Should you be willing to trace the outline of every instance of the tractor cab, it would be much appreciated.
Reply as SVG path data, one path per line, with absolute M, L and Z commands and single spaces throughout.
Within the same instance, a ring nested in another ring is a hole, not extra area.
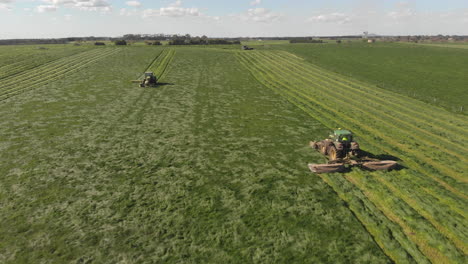
M 334 131 L 333 135 L 330 135 L 330 138 L 334 141 L 344 143 L 349 143 L 353 141 L 353 137 L 352 132 L 348 131 L 350 130 L 339 129 Z
M 150 78 L 154 76 L 154 73 L 152 72 L 145 72 L 145 80 L 147 77 L 151 77 Z
M 144 77 L 144 78 L 140 84 L 140 87 L 143 87 L 156 86 L 157 80 L 157 79 L 153 72 L 145 72 Z

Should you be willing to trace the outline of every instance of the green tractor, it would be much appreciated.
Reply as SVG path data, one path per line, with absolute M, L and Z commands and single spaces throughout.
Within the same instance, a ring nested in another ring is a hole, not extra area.
M 343 129 L 337 129 L 326 139 L 319 141 L 311 141 L 310 146 L 321 153 L 326 156 L 329 160 L 327 164 L 310 164 L 308 165 L 311 171 L 317 173 L 322 173 L 343 172 L 347 170 L 347 168 L 356 166 L 368 170 L 391 170 L 398 166 L 397 162 L 390 160 L 386 160 L 382 161 L 374 158 L 364 157 L 359 145 L 354 139 L 351 131 Z
M 349 130 L 341 129 L 337 129 L 326 139 L 321 141 L 315 142 L 311 142 L 311 146 L 315 149 L 319 150 L 323 155 L 327 155 L 330 161 L 338 160 L 345 158 L 358 158 L 360 155 L 360 148 L 358 143 L 353 140 L 353 134 Z
M 137 81 L 140 83 L 140 87 L 155 87 L 158 82 L 158 77 L 157 79 L 153 72 L 145 72 L 145 75 L 142 81 Z
M 157 82 L 157 78 L 154 74 L 153 72 L 145 72 L 144 77 L 140 84 L 140 87 L 152 87 L 156 86 Z
M 142 87 L 153 87 L 157 85 L 157 78 L 154 74 L 153 72 L 145 72 L 143 78 L 144 76 L 143 80 L 133 80 L 130 82 L 135 83 L 139 83 L 139 86 Z

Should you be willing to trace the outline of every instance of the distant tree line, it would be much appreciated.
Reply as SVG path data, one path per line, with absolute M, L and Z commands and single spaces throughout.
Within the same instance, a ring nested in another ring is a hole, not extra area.
M 168 44 L 171 45 L 230 45 L 235 44 L 239 45 L 241 44 L 240 40 L 236 39 L 234 40 L 224 39 L 218 38 L 220 39 L 208 38 L 207 36 L 197 37 L 199 36 L 193 37 L 188 34 L 187 35 L 174 37 L 170 40 Z
M 152 41 L 150 40 L 157 41 L 168 40 L 174 38 L 172 37 L 177 36 L 179 35 L 160 34 L 127 34 L 120 38 L 124 40 L 141 41 L 146 41 L 144 40 Z
M 112 38 L 106 37 L 97 37 L 91 36 L 89 37 L 75 37 L 61 38 L 39 39 L 10 39 L 0 40 L 0 45 L 23 45 L 44 44 L 67 44 L 70 42 L 96 41 L 110 40 L 114 40 Z
M 324 43 L 324 41 L 320 39 L 314 39 L 307 37 L 303 38 L 294 38 L 290 39 L 290 43 Z
M 5 40 L 0 40 L 0 45 L 24 45 L 43 44 L 66 44 L 70 42 L 66 39 L 9 39 Z
M 159 41 L 154 41 L 146 40 L 145 43 L 147 45 L 161 45 L 163 44 Z
M 351 39 L 362 38 L 361 35 L 340 36 L 304 37 L 272 37 L 244 38 L 240 37 L 236 38 L 209 38 L 205 36 L 198 37 L 198 36 L 193 37 L 188 34 L 184 35 L 156 34 L 127 34 L 123 36 L 115 38 L 107 37 L 96 37 L 92 36 L 86 37 L 73 37 L 61 38 L 39 39 L 10 39 L 0 40 L 0 45 L 23 45 L 46 44 L 66 44 L 70 42 L 98 42 L 107 41 L 114 42 L 123 40 L 129 43 L 143 41 L 149 45 L 157 45 L 163 41 L 169 41 L 169 45 L 201 45 L 224 44 L 239 44 L 243 41 L 260 40 L 288 40 L 292 43 L 323 43 L 323 39 L 331 40 L 344 39 Z M 376 35 L 371 38 L 380 39 L 386 41 L 408 41 L 412 42 L 429 41 L 468 41 L 468 36 L 450 35 L 438 35 L 430 36 L 426 35 L 400 36 L 379 36 Z

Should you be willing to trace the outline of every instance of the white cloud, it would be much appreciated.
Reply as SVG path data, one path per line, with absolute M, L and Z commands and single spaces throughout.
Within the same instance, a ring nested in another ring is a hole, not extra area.
M 112 9 L 111 5 L 108 0 L 40 0 L 43 2 L 47 4 L 47 6 L 55 6 L 57 10 L 58 6 L 63 6 L 69 8 L 74 8 L 82 10 L 91 11 L 102 11 L 106 12 L 111 10 Z M 38 10 L 40 6 L 36 8 Z
M 66 21 L 71 21 L 72 17 L 72 15 L 70 14 L 66 14 L 65 13 L 64 18 Z
M 283 15 L 279 13 L 274 12 L 266 8 L 251 8 L 253 9 L 248 9 L 247 12 L 238 15 L 239 18 L 245 21 L 261 22 L 268 23 L 276 21 L 283 17 Z
M 124 16 L 130 16 L 137 15 L 137 11 L 138 10 L 134 9 L 121 8 L 119 12 L 119 15 Z
M 5 10 L 10 11 L 12 10 L 12 6 L 11 4 L 15 1 L 13 0 L 0 0 L 0 10 Z
M 36 10 L 38 13 L 53 12 L 57 10 L 57 6 L 53 5 L 40 5 L 36 7 Z
M 197 17 L 204 16 L 201 12 L 199 8 L 184 8 L 182 7 L 182 3 L 181 1 L 177 1 L 167 6 L 169 7 L 164 7 L 157 9 L 147 9 L 143 11 L 143 17 L 146 18 L 158 16 L 175 17 Z
M 396 11 L 388 12 L 387 15 L 389 17 L 396 20 L 401 20 L 410 18 L 415 16 L 416 14 L 410 7 L 409 3 L 405 2 L 400 2 L 396 3 Z
M 252 0 L 254 1 L 250 2 L 250 5 L 253 6 L 260 5 L 262 2 L 262 0 Z
M 141 2 L 137 1 L 128 1 L 127 0 L 126 5 L 133 7 L 139 7 L 141 6 Z
M 307 20 L 313 22 L 326 23 L 331 23 L 344 24 L 352 21 L 351 15 L 349 15 L 342 13 L 335 12 L 333 13 L 323 14 L 315 16 L 312 17 Z
M 178 0 L 174 2 L 169 5 L 171 7 L 181 7 L 182 5 L 182 1 L 180 0 Z

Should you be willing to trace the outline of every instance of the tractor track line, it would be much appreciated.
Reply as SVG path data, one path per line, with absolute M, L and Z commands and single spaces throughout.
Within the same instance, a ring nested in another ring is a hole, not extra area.
M 50 64 L 58 60 L 76 55 L 84 52 L 88 52 L 90 50 L 84 50 L 79 52 L 71 54 L 67 56 L 52 58 L 48 60 L 46 59 L 43 63 L 30 67 L 29 63 L 32 61 L 37 61 L 38 59 L 35 55 L 31 60 L 31 58 L 16 62 L 15 64 L 7 65 L 0 67 L 0 68 L 9 66 L 10 68 L 6 71 L 4 72 L 2 77 L 0 73 L 0 80 L 10 77 L 13 77 L 21 73 L 21 71 L 33 70 L 35 68 L 49 64 Z M 16 65 L 13 68 L 12 65 Z M 27 63 L 29 64 L 24 64 Z
M 334 83 L 348 85 L 348 87 L 358 91 L 367 91 L 366 96 L 371 97 L 378 101 L 388 104 L 394 105 L 394 109 L 398 109 L 404 114 L 408 112 L 415 116 L 419 116 L 430 123 L 437 122 L 441 123 L 441 127 L 450 127 L 461 132 L 466 132 L 466 129 L 465 129 L 452 123 L 463 124 L 467 128 L 466 119 L 447 112 L 443 109 L 435 106 L 430 106 L 440 111 L 435 111 L 430 115 L 426 115 L 428 104 L 408 97 L 385 90 L 381 88 L 367 84 L 347 77 L 340 76 L 339 74 L 327 71 L 313 64 L 306 62 L 307 66 L 314 69 L 309 71 L 313 72 L 321 78 L 327 79 Z M 287 52 L 278 52 L 273 55 L 281 57 L 287 61 L 292 61 L 291 56 L 295 56 Z M 397 103 L 403 101 L 411 100 L 411 104 L 402 105 L 402 104 Z M 385 97 L 393 100 L 389 101 L 381 98 L 386 98 Z M 434 120 L 435 115 L 440 117 Z M 446 120 L 453 120 L 447 122 Z
M 28 78 L 35 77 L 44 73 L 55 71 L 58 67 L 76 62 L 89 57 L 93 58 L 92 57 L 96 55 L 102 54 L 102 52 L 89 51 L 89 52 L 78 54 L 64 58 L 62 58 L 50 64 L 46 65 L 42 65 L 36 68 L 26 72 L 23 72 L 19 75 L 9 78 L 3 83 L 0 84 L 0 89 L 16 84 L 17 79 L 21 77 L 23 80 L 27 77 Z M 21 82 L 26 82 L 26 80 Z
M 459 149 L 458 145 L 444 137 L 442 137 L 436 134 L 427 132 L 427 131 L 416 126 L 397 117 L 390 115 L 383 111 L 373 106 L 367 106 L 371 103 L 367 104 L 361 104 L 360 106 L 361 108 L 353 108 L 362 113 L 361 115 L 366 115 L 372 119 L 376 119 L 374 115 L 368 113 L 374 112 L 385 116 L 395 122 L 392 124 L 399 123 L 405 126 L 417 130 L 431 138 L 437 138 L 441 141 L 443 141 L 448 144 L 455 148 Z M 425 142 L 426 144 L 436 148 L 447 147 L 443 144 L 435 144 L 431 141 L 428 141 L 426 137 L 422 138 L 416 138 L 412 133 L 406 133 L 406 129 L 399 129 L 400 133 L 402 130 L 408 137 L 412 137 L 417 141 Z M 333 92 L 333 89 L 328 89 L 328 92 L 335 94 L 334 98 L 342 98 L 341 102 L 346 102 L 346 98 L 353 98 L 354 96 L 352 93 L 348 94 L 344 97 L 341 93 Z M 460 155 L 451 149 L 445 148 L 444 151 L 457 158 L 466 162 L 468 162 L 465 155 Z M 302 79 L 306 82 L 309 80 L 303 75 L 298 74 L 297 77 Z M 323 88 L 323 90 L 327 90 L 328 87 L 312 82 L 316 85 Z M 313 80 L 325 84 L 325 82 L 319 79 L 315 78 Z M 365 101 L 364 97 L 360 98 L 354 98 L 361 102 Z M 301 73 L 305 68 L 298 68 Z M 367 109 L 367 111 L 359 110 L 362 108 Z M 268 60 L 272 63 L 275 62 L 272 60 Z M 413 117 L 407 116 L 411 120 Z M 381 106 L 385 107 L 384 102 Z M 288 64 L 287 61 L 283 63 Z
M 66 66 L 60 70 L 47 70 L 44 74 L 39 74 L 46 76 L 36 81 L 33 85 L 37 85 L 42 84 L 51 80 L 55 80 L 57 76 L 59 76 L 64 73 L 66 73 L 73 70 L 83 68 L 81 67 L 90 63 L 88 62 L 93 62 L 98 60 L 101 58 L 113 53 L 115 52 L 108 52 L 104 54 L 99 54 L 98 57 L 94 56 L 90 58 L 92 60 L 88 60 L 88 58 L 83 58 L 79 60 L 73 61 L 74 62 L 63 66 Z M 13 87 L 8 89 L 0 89 L 0 96 L 4 96 L 19 91 L 26 89 L 32 85 L 25 82 L 26 85 L 20 86 Z M 53 74 L 49 73 L 53 72 Z
M 163 58 L 162 66 L 160 65 L 162 67 L 163 67 L 161 71 L 159 71 L 159 67 L 157 69 L 161 79 L 163 79 L 167 70 L 171 63 L 175 55 L 175 50 L 170 50 L 167 55 Z
M 250 61 L 245 58 L 241 58 L 242 63 L 248 70 L 252 72 L 253 76 L 262 83 L 266 84 L 268 88 L 269 87 L 275 87 L 278 85 L 284 88 L 274 88 L 274 90 L 281 95 L 286 95 L 286 99 L 287 99 L 300 108 L 306 112 L 313 116 L 319 120 L 324 124 L 329 124 L 331 119 L 333 121 L 333 115 L 324 112 L 325 109 L 320 108 L 319 104 L 316 106 L 310 106 L 311 101 L 304 99 L 293 94 L 286 88 L 285 84 L 281 84 L 279 81 L 277 85 L 271 83 L 271 78 L 259 78 L 258 74 L 252 71 L 252 67 L 257 68 L 256 72 L 257 71 L 261 72 L 262 68 L 256 67 L 254 63 Z M 406 162 L 414 167 L 412 168 L 429 177 L 454 194 L 465 199 L 467 198 L 465 194 L 456 189 L 446 182 L 438 177 L 434 176 L 433 172 L 427 172 L 426 169 L 421 166 L 417 163 L 410 160 Z M 369 139 L 370 140 L 365 140 L 371 145 L 378 149 L 384 150 L 377 144 Z M 399 155 L 401 153 L 395 153 L 394 151 L 390 151 L 390 154 L 395 155 L 395 154 Z M 331 128 L 340 124 L 336 123 L 335 125 L 326 125 Z M 304 104 L 304 106 L 299 105 L 297 103 Z M 318 112 L 319 116 L 316 116 Z M 317 103 L 313 100 L 312 102 Z
M 377 130 L 370 127 L 363 123 L 345 116 L 342 116 L 342 120 L 343 119 L 349 120 L 350 124 L 354 123 L 358 123 L 360 127 L 366 127 L 368 131 L 372 131 L 373 134 L 378 135 L 383 139 L 389 142 L 393 142 L 393 144 L 403 150 L 406 150 L 407 153 L 412 153 L 415 158 L 425 161 L 433 167 L 438 169 L 439 171 L 444 172 L 456 179 L 462 182 L 466 182 L 466 179 L 462 178 L 459 174 L 460 172 L 455 171 L 450 168 L 446 168 L 446 166 L 442 166 L 435 162 L 429 157 L 422 155 L 418 155 L 417 153 L 413 153 L 406 145 L 402 144 L 398 141 L 396 141 L 389 137 L 381 134 Z M 304 91 L 304 88 L 301 88 L 302 86 L 290 84 L 296 86 L 296 91 L 300 96 L 308 99 L 317 101 L 312 97 L 306 94 L 307 90 Z M 340 115 L 338 110 L 335 110 L 322 103 L 321 105 L 330 111 L 335 112 L 338 116 Z M 279 66 L 275 67 L 274 65 L 269 65 L 273 72 L 277 72 L 280 70 Z M 307 82 L 303 81 L 303 84 L 307 85 Z M 284 72 L 288 70 L 283 69 Z M 263 66 L 267 68 L 269 67 Z M 316 103 L 320 104 L 319 102 Z
M 396 241 L 404 251 L 412 257 L 415 262 L 420 263 L 430 263 L 426 256 L 421 252 L 418 246 L 414 241 L 410 240 L 408 236 L 401 226 L 390 219 L 373 203 L 369 199 L 362 191 L 349 181 L 343 179 L 343 184 L 348 184 L 354 189 L 348 188 L 340 188 L 341 185 L 333 181 L 342 179 L 324 174 L 319 174 L 320 178 L 331 187 L 341 200 L 345 201 L 349 208 L 353 213 L 357 219 L 365 228 L 374 239 L 387 256 L 392 259 L 395 263 L 407 263 L 407 259 L 402 257 L 403 254 L 394 251 L 399 249 L 400 247 L 395 247 L 389 248 L 385 246 L 393 241 L 384 233 L 388 230 L 383 230 L 383 226 L 389 229 Z M 359 206 L 363 208 L 359 211 Z M 352 200 L 355 199 L 360 202 Z
M 397 197 L 398 197 L 422 216 L 436 229 L 448 239 L 460 250 L 466 255 L 468 255 L 468 251 L 467 244 L 458 237 L 453 231 L 448 229 L 431 216 L 432 215 L 422 207 L 418 205 L 418 202 L 404 194 L 397 188 L 392 184 L 384 179 L 380 177 L 375 177 L 375 179 L 388 188 Z
M 346 179 L 360 189 L 369 200 L 380 210 L 385 214 L 387 218 L 396 223 L 403 229 L 408 238 L 418 245 L 418 247 L 424 254 L 427 257 L 434 263 L 454 263 L 441 251 L 436 247 L 432 246 L 428 244 L 425 237 L 423 237 L 410 226 L 400 217 L 393 212 L 395 211 L 385 205 L 387 204 L 376 196 L 374 192 L 365 187 L 363 183 L 359 180 L 348 175 L 344 175 Z
M 115 51 L 108 52 L 92 59 L 87 61 L 79 61 L 80 65 L 76 64 L 72 65 L 61 71 L 55 73 L 46 78 L 41 79 L 40 81 L 29 85 L 25 87 L 19 87 L 21 88 L 16 87 L 12 89 L 4 90 L 0 90 L 0 101 L 3 101 L 9 98 L 25 91 L 28 90 L 38 89 L 35 87 L 31 87 L 32 85 L 36 86 L 43 85 L 51 81 L 55 80 L 59 78 L 64 74 L 73 71 L 78 70 L 86 66 L 91 63 L 93 63 L 103 58 L 116 53 L 118 50 L 113 50 Z

